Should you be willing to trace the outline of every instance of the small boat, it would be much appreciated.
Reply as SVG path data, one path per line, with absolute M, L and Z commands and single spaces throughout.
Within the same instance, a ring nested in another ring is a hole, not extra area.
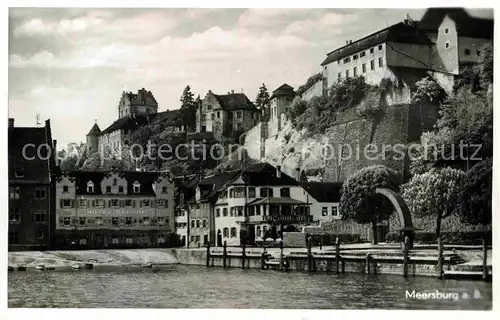
M 152 263 L 143 263 L 141 266 L 141 267 L 146 268 L 152 268 Z
M 13 271 L 16 269 L 14 267 L 10 266 L 8 266 L 8 271 L 11 272 L 9 271 Z
M 26 271 L 26 265 L 18 265 L 17 269 L 19 270 L 17 271 Z
M 45 270 L 45 265 L 37 265 L 36 268 L 37 271 L 41 271 Z
M 82 266 L 77 264 L 73 265 L 72 264 L 72 269 L 77 270 L 82 269 Z
M 85 263 L 85 269 L 93 269 L 93 264 L 91 263 Z

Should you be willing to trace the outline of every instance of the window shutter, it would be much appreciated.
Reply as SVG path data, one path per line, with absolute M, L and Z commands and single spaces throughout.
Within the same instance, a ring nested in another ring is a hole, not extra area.
M 136 205 L 136 200 L 132 200 L 132 207 L 134 207 L 135 209 Z
M 108 207 L 111 207 L 111 200 L 108 200 Z
M 165 204 L 165 208 L 168 208 L 168 200 L 164 200 Z
M 154 208 L 156 207 L 156 202 L 157 204 L 156 200 L 151 200 L 151 207 Z

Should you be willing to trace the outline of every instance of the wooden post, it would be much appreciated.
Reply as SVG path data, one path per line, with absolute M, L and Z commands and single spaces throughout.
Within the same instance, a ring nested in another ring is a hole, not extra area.
M 409 252 L 409 238 L 407 235 L 404 240 L 404 244 L 403 261 L 403 276 L 407 278 L 408 272 Z
M 483 280 L 486 281 L 488 280 L 488 276 L 487 259 L 487 244 L 486 237 L 485 237 L 482 242 L 483 248 Z
M 443 278 L 443 244 L 440 236 L 438 239 L 438 278 L 441 279 Z
M 226 264 L 227 250 L 227 241 L 224 241 L 223 246 L 223 268 L 226 268 Z
M 283 241 L 281 241 L 280 244 L 280 269 L 282 272 L 283 268 L 284 257 L 283 252 L 284 248 Z
M 370 274 L 370 261 L 371 255 L 372 254 L 368 253 L 366 255 L 366 274 Z
M 209 267 L 210 261 L 210 242 L 207 242 L 207 246 L 206 259 L 206 266 Z
M 246 252 L 246 246 L 244 242 L 242 245 L 242 269 L 245 269 L 245 263 L 246 255 L 245 250 Z
M 265 267 L 265 249 L 261 254 L 261 269 L 264 269 Z
M 335 256 L 336 268 L 336 272 L 339 273 L 340 254 L 340 242 L 339 237 L 336 237 L 336 243 Z
M 312 266 L 313 262 L 312 257 L 312 243 L 311 238 L 312 237 L 308 236 L 307 241 L 307 253 L 308 267 L 308 271 L 312 271 Z

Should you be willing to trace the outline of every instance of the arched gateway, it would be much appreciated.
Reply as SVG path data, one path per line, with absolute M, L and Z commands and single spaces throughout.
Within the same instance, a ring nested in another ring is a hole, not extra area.
M 375 193 L 385 196 L 392 204 L 396 210 L 400 222 L 401 228 L 401 241 L 404 241 L 405 236 L 408 236 L 410 241 L 410 248 L 413 248 L 414 230 L 410 212 L 404 200 L 399 194 L 392 190 L 385 188 L 376 188 Z

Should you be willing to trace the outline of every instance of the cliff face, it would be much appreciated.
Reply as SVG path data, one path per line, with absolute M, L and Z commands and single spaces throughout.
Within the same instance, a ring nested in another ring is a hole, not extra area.
M 405 150 L 410 143 L 418 143 L 422 132 L 431 130 L 438 116 L 437 108 L 432 105 L 408 104 L 387 106 L 379 116 L 365 118 L 359 117 L 351 110 L 337 114 L 337 119 L 325 134 L 308 137 L 305 129 L 298 131 L 294 129 L 290 121 L 285 122 L 284 126 L 275 138 L 267 139 L 265 143 L 265 156 L 261 160 L 276 165 L 281 165 L 284 172 L 294 176 L 297 167 L 307 175 L 309 180 L 342 181 L 363 167 L 376 164 L 383 164 L 399 172 L 405 177 L 408 175 L 408 158 L 405 154 Z

